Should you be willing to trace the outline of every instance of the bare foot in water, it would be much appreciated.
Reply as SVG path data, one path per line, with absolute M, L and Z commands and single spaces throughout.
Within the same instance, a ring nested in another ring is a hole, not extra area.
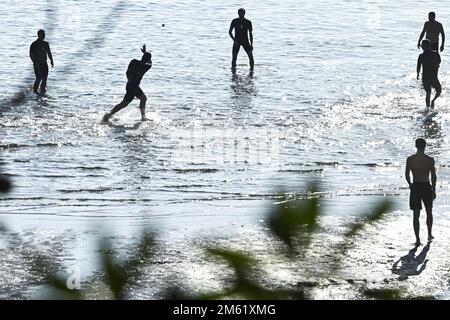
M 428 238 L 428 242 L 432 242 L 434 238 L 433 236 L 429 236 Z
M 421 243 L 419 239 L 417 241 L 416 239 L 415 246 L 417 247 L 421 245 Z
M 103 117 L 102 119 L 102 123 L 104 123 L 108 122 L 111 116 L 111 115 L 110 113 L 106 113 Z

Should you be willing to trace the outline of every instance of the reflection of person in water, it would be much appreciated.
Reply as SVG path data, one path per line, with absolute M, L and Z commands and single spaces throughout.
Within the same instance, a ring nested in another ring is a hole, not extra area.
M 396 274 L 400 276 L 400 280 L 406 280 L 410 276 L 416 276 L 421 274 L 425 270 L 428 260 L 426 258 L 428 252 L 430 248 L 430 243 L 424 246 L 420 254 L 416 256 L 415 255 L 417 251 L 417 246 L 410 250 L 408 254 L 402 257 L 392 265 L 392 273 Z
M 407 158 L 405 176 L 410 188 L 410 209 L 413 210 L 413 225 L 416 238 L 416 246 L 421 245 L 419 233 L 420 227 L 419 220 L 420 212 L 422 208 L 422 202 L 424 203 L 427 215 L 428 241 L 432 241 L 434 237 L 432 236 L 433 214 L 432 216 L 433 201 L 436 197 L 436 178 L 435 160 L 431 157 L 425 154 L 426 140 L 420 138 L 416 140 L 417 153 Z M 413 184 L 411 181 L 410 172 L 413 176 Z M 430 186 L 430 176 L 431 174 L 431 184 Z
M 253 72 L 251 70 L 248 75 L 244 76 L 233 72 L 231 80 L 230 90 L 234 110 L 243 110 L 251 108 L 252 100 L 255 95 L 256 95 L 257 91 L 255 87 L 253 76 Z
M 146 51 L 146 46 L 144 45 L 142 49 L 143 55 L 141 61 L 134 59 L 129 64 L 126 74 L 128 81 L 126 87 L 126 93 L 124 97 L 122 102 L 114 107 L 110 112 L 105 114 L 102 121 L 107 122 L 110 118 L 113 115 L 130 104 L 134 99 L 135 97 L 140 99 L 140 109 L 142 120 L 146 120 L 145 109 L 147 98 L 144 93 L 140 87 L 140 83 L 144 75 L 152 66 L 152 54 Z
M 243 96 L 255 94 L 255 91 L 253 79 L 253 73 L 251 70 L 247 76 L 243 76 L 235 73 L 233 73 L 232 78 L 232 83 L 231 88 L 232 88 L 236 98 L 239 98 Z
M 241 45 L 247 53 L 249 59 L 250 67 L 253 71 L 254 66 L 253 49 L 253 40 L 252 25 L 251 21 L 244 18 L 245 14 L 245 9 L 241 8 L 238 11 L 239 18 L 234 19 L 231 23 L 229 30 L 229 35 L 234 41 L 233 45 L 232 54 L 232 69 L 234 70 L 236 67 L 236 61 Z M 232 33 L 233 29 L 235 30 L 235 34 Z

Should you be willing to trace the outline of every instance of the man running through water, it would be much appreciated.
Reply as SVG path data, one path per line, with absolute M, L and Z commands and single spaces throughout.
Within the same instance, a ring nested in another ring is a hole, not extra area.
M 245 14 L 245 9 L 241 8 L 238 11 L 239 18 L 234 19 L 231 23 L 229 31 L 230 36 L 234 42 L 232 52 L 232 69 L 235 70 L 237 57 L 241 46 L 243 47 L 246 52 L 248 56 L 251 70 L 255 69 L 254 68 L 253 49 L 253 42 L 252 25 L 251 21 L 244 18 Z M 232 33 L 233 29 L 235 30 L 235 34 Z
M 420 48 L 422 40 L 426 32 L 426 37 L 425 39 L 429 40 L 431 44 L 430 48 L 435 51 L 439 51 L 439 34 L 443 35 L 442 36 L 442 44 L 440 48 L 441 53 L 443 50 L 444 52 L 445 36 L 444 30 L 442 24 L 435 20 L 437 15 L 433 12 L 430 12 L 428 16 L 429 16 L 429 21 L 425 22 L 424 26 L 419 38 L 417 46 Z
M 440 55 L 436 52 L 430 49 L 430 40 L 423 40 L 422 43 L 423 53 L 419 55 L 417 65 L 417 79 L 419 79 L 421 68 L 423 68 L 423 72 L 422 77 L 423 86 L 426 92 L 426 104 L 427 108 L 434 108 L 434 104 L 436 99 L 440 96 L 442 90 L 441 85 L 438 78 L 438 71 L 441 60 Z M 436 91 L 434 99 L 430 103 L 431 91 L 432 86 Z
M 416 246 L 420 245 L 420 238 L 419 233 L 420 227 L 419 218 L 422 207 L 421 202 L 423 202 L 426 210 L 427 215 L 428 241 L 432 241 L 434 238 L 432 234 L 433 217 L 432 213 L 433 201 L 436 197 L 436 178 L 435 160 L 431 157 L 425 154 L 426 140 L 419 138 L 416 142 L 417 153 L 407 158 L 406 165 L 405 176 L 410 188 L 410 209 L 413 210 L 413 224 L 416 240 Z M 410 175 L 411 171 L 413 176 L 413 183 L 411 183 Z M 430 183 L 430 174 L 431 176 L 431 186 Z
M 129 64 L 126 74 L 128 81 L 126 87 L 126 93 L 124 97 L 122 102 L 115 106 L 110 112 L 105 114 L 102 121 L 107 122 L 110 118 L 113 115 L 130 104 L 136 96 L 136 98 L 140 99 L 140 109 L 142 121 L 147 120 L 145 113 L 145 109 L 147 98 L 144 93 L 140 87 L 140 83 L 144 75 L 152 66 L 152 57 L 151 53 L 147 52 L 145 44 L 141 50 L 143 54 L 141 61 L 134 59 Z
M 45 31 L 40 29 L 37 33 L 38 39 L 31 44 L 30 49 L 29 55 L 33 63 L 36 80 L 35 80 L 33 89 L 34 93 L 38 93 L 39 86 L 40 84 L 40 93 L 45 93 L 46 89 L 48 74 L 47 55 L 51 62 L 51 66 L 54 67 L 53 58 L 50 49 L 49 42 L 44 41 L 45 37 Z

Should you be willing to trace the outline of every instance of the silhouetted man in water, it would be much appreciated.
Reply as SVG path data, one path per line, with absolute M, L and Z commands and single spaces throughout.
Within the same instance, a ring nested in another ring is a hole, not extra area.
M 54 67 L 53 58 L 50 49 L 49 42 L 44 41 L 45 37 L 45 31 L 40 29 L 37 33 L 38 39 L 31 44 L 29 54 L 34 66 L 34 70 L 36 78 L 33 89 L 34 93 L 38 93 L 39 86 L 40 84 L 40 93 L 45 93 L 48 75 L 47 55 L 51 62 L 51 66 Z
M 428 16 L 430 21 L 425 22 L 424 26 L 419 38 L 417 46 L 420 48 L 422 40 L 426 32 L 426 37 L 425 39 L 429 40 L 431 44 L 430 48 L 435 51 L 439 51 L 439 34 L 443 35 L 442 36 L 442 44 L 440 48 L 441 53 L 443 50 L 444 52 L 445 36 L 444 30 L 442 24 L 435 20 L 436 16 L 435 12 L 430 12 Z
M 416 142 L 417 153 L 409 157 L 406 162 L 405 176 L 410 188 L 410 209 L 413 210 L 413 225 L 416 238 L 416 246 L 420 245 L 420 238 L 419 233 L 420 227 L 419 220 L 420 212 L 422 208 L 421 202 L 423 202 L 426 210 L 427 215 L 428 241 L 433 240 L 432 232 L 433 218 L 432 213 L 433 201 L 436 197 L 436 175 L 435 162 L 433 158 L 425 155 L 426 140 L 419 138 Z M 411 183 L 410 176 L 410 172 L 412 172 L 413 178 L 413 183 Z M 430 174 L 431 176 L 431 185 L 430 182 Z
M 143 55 L 141 61 L 134 59 L 129 64 L 126 74 L 128 81 L 126 85 L 126 93 L 121 103 L 117 105 L 112 109 L 110 113 L 105 114 L 102 121 L 107 122 L 110 118 L 113 115 L 130 104 L 136 96 L 136 98 L 140 99 L 140 109 L 142 120 L 143 121 L 147 120 L 145 116 L 145 109 L 147 98 L 142 90 L 139 86 L 142 79 L 145 73 L 151 68 L 152 64 L 152 54 L 146 51 L 146 46 L 144 45 L 142 49 Z
M 229 31 L 230 36 L 234 42 L 232 52 L 232 69 L 235 70 L 237 57 L 241 46 L 243 47 L 247 54 L 249 58 L 250 67 L 253 71 L 254 67 L 253 50 L 253 42 L 252 25 L 251 21 L 244 18 L 245 14 L 245 9 L 241 8 L 238 11 L 239 18 L 234 19 L 231 23 Z M 235 30 L 235 34 L 232 33 L 233 29 Z
M 422 77 L 423 86 L 426 92 L 426 104 L 427 108 L 429 107 L 434 108 L 434 104 L 436 99 L 440 96 L 442 90 L 441 85 L 438 78 L 438 72 L 441 61 L 440 55 L 436 52 L 430 49 L 430 44 L 429 40 L 423 40 L 422 43 L 423 53 L 419 55 L 417 65 L 417 79 L 419 79 L 421 68 L 423 68 L 423 72 Z M 431 90 L 432 86 L 436 91 L 435 96 L 430 104 Z

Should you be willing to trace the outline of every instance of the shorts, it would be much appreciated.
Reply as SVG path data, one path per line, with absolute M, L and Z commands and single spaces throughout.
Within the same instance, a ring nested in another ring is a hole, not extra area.
M 125 98 L 124 96 L 124 101 L 129 102 L 133 101 L 135 97 L 138 98 L 145 94 L 144 93 L 140 87 L 128 87 L 127 85 L 126 91 Z
M 434 42 L 436 43 L 431 43 L 430 48 L 431 50 L 436 51 L 438 52 L 439 48 L 439 42 Z
M 421 210 L 422 208 L 421 202 L 425 203 L 424 204 L 425 208 L 433 208 L 433 191 L 432 186 L 428 183 L 421 183 L 416 182 L 412 184 L 410 192 L 410 210 Z
M 428 79 L 424 78 L 422 79 L 424 90 L 428 93 L 430 93 L 432 88 L 433 88 L 437 91 L 441 92 L 442 88 L 438 78 L 432 79 Z

